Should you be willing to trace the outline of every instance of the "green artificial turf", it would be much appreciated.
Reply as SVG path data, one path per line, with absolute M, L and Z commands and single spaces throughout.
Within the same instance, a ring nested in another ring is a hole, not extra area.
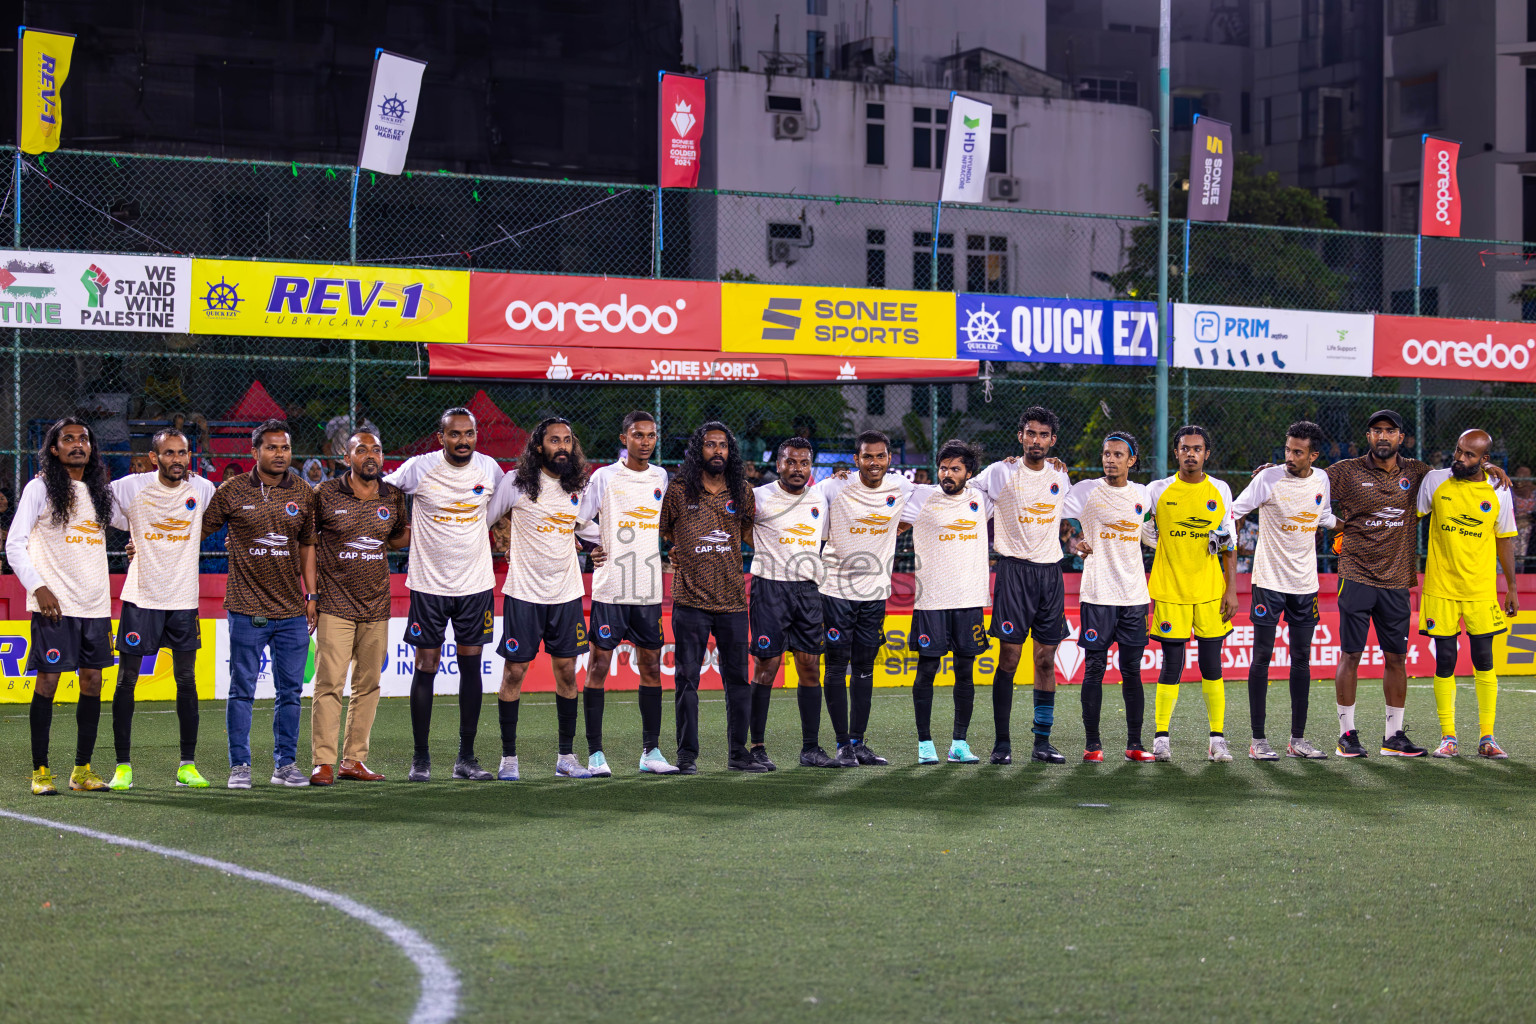
M 197 793 L 172 787 L 177 724 L 168 704 L 142 704 L 136 720 L 136 789 L 130 794 L 29 796 L 26 707 L 0 707 L 0 806 L 232 861 L 348 895 L 421 931 L 460 973 L 462 1021 L 842 1020 L 847 1021 L 1098 1020 L 1529 1019 L 1536 1004 L 1532 847 L 1536 697 L 1516 678 L 1503 691 L 1498 728 L 1512 759 L 1403 762 L 1374 756 L 1381 720 L 1379 688 L 1362 681 L 1360 725 L 1374 755 L 1365 761 L 1249 763 L 1246 688 L 1229 684 L 1228 727 L 1236 762 L 1207 764 L 1200 687 L 1186 685 L 1174 723 L 1175 763 L 1137 766 L 1118 759 L 1124 714 L 1116 687 L 1105 691 L 1106 764 L 1048 767 L 1027 763 L 1029 691 L 1018 690 L 1014 718 L 1021 764 L 917 767 L 909 690 L 877 690 L 869 740 L 893 765 L 844 771 L 798 769 L 799 724 L 792 693 L 774 701 L 768 743 L 782 770 L 760 777 L 723 770 L 723 705 L 706 693 L 699 777 L 638 777 L 638 713 L 633 694 L 611 694 L 606 728 L 612 781 L 556 780 L 553 697 L 529 696 L 521 717 L 521 784 L 450 782 L 457 709 L 440 698 L 435 722 L 437 782 L 403 782 L 410 742 L 406 701 L 384 701 L 369 762 L 391 781 L 287 792 L 268 786 L 270 705 L 257 706 L 255 790 L 225 791 L 222 706 L 204 704 L 201 766 L 218 788 Z M 416 972 L 394 946 L 332 908 L 231 875 L 0 818 L 0 1021 L 405 1021 L 417 999 Z M 1062 689 L 1055 742 L 1074 762 L 1081 751 L 1077 689 Z M 1331 685 L 1313 686 L 1310 737 L 1330 748 L 1334 723 Z M 1410 689 L 1409 728 L 1422 744 L 1438 733 L 1428 686 Z M 73 708 L 55 714 L 54 763 L 63 781 L 74 743 Z M 980 687 L 971 740 L 983 759 L 991 744 L 990 688 Z M 1289 730 L 1284 684 L 1270 689 L 1270 735 L 1278 748 Z M 1476 744 L 1475 701 L 1469 684 L 1459 691 L 1463 750 Z M 498 751 L 493 701 L 487 700 L 478 750 L 489 767 Z M 938 690 L 933 729 L 942 755 L 950 720 L 950 690 Z M 104 711 L 97 764 L 111 763 L 110 710 Z

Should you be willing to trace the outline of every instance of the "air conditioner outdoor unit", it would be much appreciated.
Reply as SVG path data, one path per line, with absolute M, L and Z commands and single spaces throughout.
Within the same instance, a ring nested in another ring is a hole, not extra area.
M 769 262 L 770 266 L 781 263 L 787 266 L 798 260 L 798 251 L 804 247 L 784 239 L 769 239 Z
M 1018 178 L 1009 176 L 992 176 L 987 179 L 987 198 L 991 200 L 1011 202 L 1019 202 L 1021 197 L 1021 186 Z
M 797 113 L 782 113 L 774 115 L 773 130 L 775 139 L 788 139 L 793 140 L 806 138 L 807 130 L 804 115 Z

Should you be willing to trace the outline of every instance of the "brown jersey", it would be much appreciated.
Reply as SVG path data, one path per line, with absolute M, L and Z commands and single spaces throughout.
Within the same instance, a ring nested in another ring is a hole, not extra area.
M 689 502 L 681 481 L 674 481 L 667 490 L 661 510 L 660 532 L 672 536 L 673 599 L 676 604 L 718 613 L 743 612 L 747 610 L 741 549 L 743 533 L 749 533 L 755 507 L 754 494 L 750 488 L 744 488 L 741 506 L 726 491 L 717 494 L 703 491 L 696 502 Z
M 205 538 L 227 522 L 229 526 L 226 544 L 229 562 L 225 609 L 240 614 L 280 619 L 304 615 L 307 608 L 300 580 L 299 547 L 315 544 L 313 496 L 310 486 L 291 469 L 277 485 L 262 483 L 254 471 L 231 478 L 217 489 L 203 518 L 202 533 Z
M 390 589 L 387 556 L 388 542 L 399 537 L 408 526 L 405 491 L 379 480 L 377 497 L 360 499 L 352 490 L 353 473 L 349 472 L 320 484 L 315 490 L 315 526 L 318 534 L 317 555 L 318 612 L 357 622 L 381 621 L 390 618 Z
M 1417 498 L 1421 481 L 1430 470 L 1427 464 L 1398 455 L 1394 471 L 1378 469 L 1369 455 L 1335 462 L 1326 470 L 1343 540 L 1338 565 L 1340 578 L 1384 589 L 1407 589 L 1417 584 Z

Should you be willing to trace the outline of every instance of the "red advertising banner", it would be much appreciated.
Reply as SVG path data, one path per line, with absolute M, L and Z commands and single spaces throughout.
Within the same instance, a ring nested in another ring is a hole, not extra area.
M 474 272 L 470 274 L 469 342 L 509 345 L 656 349 L 719 352 L 721 347 L 720 285 L 712 282 Z
M 664 73 L 660 80 L 659 125 L 659 187 L 697 188 L 702 150 L 702 135 L 705 112 L 706 84 L 704 78 Z
M 980 365 L 977 360 L 913 359 L 879 357 L 842 359 L 826 356 L 731 353 L 727 355 L 656 349 L 642 350 L 575 347 L 532 347 L 477 344 L 428 344 L 430 377 L 595 381 L 764 382 L 806 382 L 975 379 Z
M 1536 382 L 1536 323 L 1452 319 L 1379 315 L 1375 319 L 1373 370 L 1375 376 L 1420 377 L 1483 381 Z
M 1459 143 L 1425 135 L 1422 140 L 1421 201 L 1419 233 L 1425 236 L 1459 237 L 1461 224 L 1461 199 L 1458 176 Z

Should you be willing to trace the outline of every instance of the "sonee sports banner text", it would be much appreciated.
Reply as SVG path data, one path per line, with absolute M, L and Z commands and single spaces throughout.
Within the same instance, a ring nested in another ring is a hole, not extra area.
M 727 352 L 871 357 L 954 358 L 955 295 L 944 292 L 729 283 L 721 284 L 722 349 Z

